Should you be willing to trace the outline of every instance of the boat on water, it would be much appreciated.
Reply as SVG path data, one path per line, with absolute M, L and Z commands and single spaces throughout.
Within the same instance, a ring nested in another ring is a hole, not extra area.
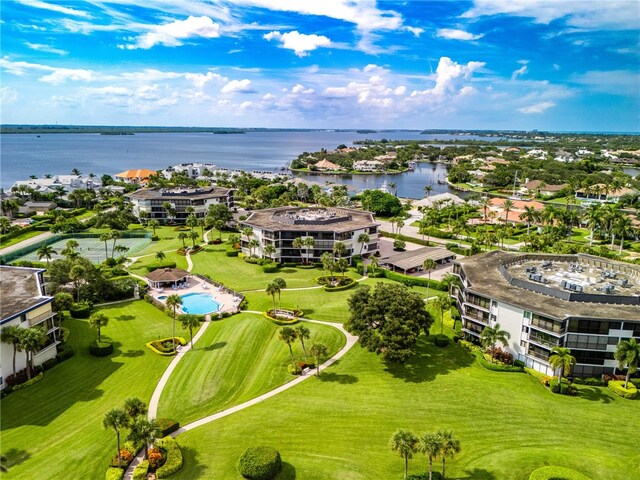
M 389 186 L 386 180 L 385 180 L 378 190 L 383 192 L 386 193 L 391 193 Z

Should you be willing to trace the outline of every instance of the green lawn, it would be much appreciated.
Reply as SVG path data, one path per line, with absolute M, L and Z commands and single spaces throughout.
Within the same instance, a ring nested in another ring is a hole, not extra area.
M 144 276 L 148 273 L 146 266 L 153 264 L 157 262 L 155 255 L 148 255 L 141 257 L 132 264 L 127 270 L 138 275 Z M 187 269 L 188 264 L 185 256 L 179 255 L 174 252 L 166 252 L 166 258 L 162 261 L 163 263 L 170 262 L 175 262 L 177 268 Z
M 526 374 L 490 372 L 479 366 L 468 351 L 454 344 L 442 350 L 423 340 L 418 355 L 405 366 L 386 365 L 380 358 L 356 345 L 338 364 L 327 369 L 320 379 L 313 378 L 265 402 L 179 436 L 186 464 L 175 479 L 237 478 L 236 461 L 247 446 L 266 444 L 279 449 L 286 466 L 278 479 L 402 479 L 403 460 L 388 448 L 389 438 L 397 428 L 408 428 L 419 434 L 441 428 L 450 428 L 461 442 L 462 452 L 447 463 L 447 478 L 462 480 L 526 480 L 533 469 L 551 463 L 577 469 L 594 479 L 624 480 L 640 477 L 640 458 L 637 448 L 637 422 L 638 402 L 621 399 L 602 387 L 580 387 L 580 398 L 564 397 L 551 394 L 533 377 Z M 419 454 L 410 464 L 410 472 L 425 471 L 429 462 Z
M 13 238 L 0 242 L 0 250 L 16 244 L 44 233 L 47 231 L 28 231 L 21 234 Z
M 183 246 L 182 240 L 178 239 L 177 236 L 180 232 L 175 230 L 173 226 L 160 226 L 156 228 L 156 234 L 160 239 L 160 240 L 153 242 L 138 254 L 140 255 L 144 255 L 161 251 L 168 252 L 166 251 L 177 250 Z M 185 239 L 186 245 L 192 245 L 191 239 Z M 202 230 L 199 227 L 195 229 L 201 236 Z M 202 243 L 202 237 L 197 242 Z M 148 230 L 151 231 L 150 227 Z
M 196 345 L 196 349 L 188 353 L 175 370 L 162 394 L 158 416 L 178 419 L 182 425 L 261 395 L 295 378 L 286 370 L 291 361 L 287 345 L 277 338 L 281 328 L 259 315 L 246 313 L 212 323 Z M 310 323 L 305 323 L 311 332 L 311 338 L 305 342 L 307 349 L 314 343 L 319 342 L 327 345 L 330 357 L 344 345 L 346 339 L 336 328 Z M 294 356 L 304 358 L 300 341 L 293 343 Z
M 77 353 L 74 357 L 46 372 L 43 381 L 31 387 L 12 393 L 1 402 L 2 454 L 8 458 L 10 469 L 7 479 L 62 478 L 103 479 L 110 455 L 115 454 L 115 432 L 102 430 L 102 417 L 106 411 L 121 404 L 126 397 L 137 396 L 148 402 L 155 386 L 171 358 L 154 355 L 143 343 L 171 334 L 170 318 L 142 300 L 100 308 L 111 320 L 101 332 L 115 341 L 116 350 L 112 356 L 103 358 L 92 357 L 88 352 L 88 344 L 97 336 L 86 320 L 66 319 L 62 325 L 70 329 L 69 342 Z

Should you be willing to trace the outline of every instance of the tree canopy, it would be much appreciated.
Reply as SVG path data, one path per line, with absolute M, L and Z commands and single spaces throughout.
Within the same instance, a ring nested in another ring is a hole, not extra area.
M 403 208 L 399 199 L 394 195 L 377 190 L 365 190 L 362 194 L 361 198 L 363 208 L 376 214 L 386 216 L 396 216 L 403 212 Z
M 430 314 L 426 311 L 424 301 L 418 293 L 410 291 L 408 287 L 398 284 L 388 284 L 378 283 L 373 290 L 368 286 L 360 287 L 348 300 L 350 317 L 345 325 L 346 329 L 352 333 L 359 336 L 362 345 L 370 350 L 383 355 L 385 360 L 396 362 L 406 361 L 413 353 L 413 348 L 421 331 L 428 332 L 433 320 Z

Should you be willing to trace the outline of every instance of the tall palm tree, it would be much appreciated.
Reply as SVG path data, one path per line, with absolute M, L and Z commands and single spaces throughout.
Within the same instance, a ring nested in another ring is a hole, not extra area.
M 304 342 L 305 339 L 310 339 L 310 331 L 307 327 L 303 325 L 300 325 L 295 328 L 296 335 L 298 339 L 300 339 L 305 358 L 305 361 L 307 358 L 307 353 Z
M 434 308 L 439 312 L 441 321 L 441 330 L 440 334 L 443 334 L 443 321 L 444 311 L 448 310 L 451 306 L 451 302 L 449 297 L 445 295 L 437 295 L 433 303 Z
M 116 434 L 117 440 L 117 451 L 118 467 L 122 466 L 121 465 L 120 442 L 120 429 L 127 426 L 128 422 L 128 417 L 126 413 L 123 409 L 117 408 L 113 408 L 104 415 L 103 420 L 103 428 L 107 429 L 109 428 L 113 428 Z
M 419 451 L 427 456 L 429 461 L 429 480 L 432 480 L 433 472 L 433 460 L 440 456 L 442 454 L 443 446 L 442 438 L 436 433 L 426 433 L 419 439 Z
M 109 319 L 105 314 L 101 312 L 97 312 L 92 315 L 89 320 L 89 325 L 97 330 L 98 338 L 98 342 L 101 342 L 101 328 L 106 327 L 109 321 Z
M 56 252 L 51 245 L 44 244 L 46 245 L 43 245 L 38 249 L 36 253 L 39 260 L 40 260 L 45 257 L 47 264 L 47 268 L 53 255 L 57 254 L 57 250 Z
M 186 226 L 188 226 L 192 231 L 198 224 L 198 220 L 194 213 L 190 213 L 187 218 L 185 222 Z M 186 207 L 188 208 L 192 208 L 193 210 L 193 207 Z
M 485 225 L 487 222 L 487 212 L 488 208 L 492 205 L 491 201 L 489 197 L 483 197 L 480 201 L 480 205 L 483 209 L 483 221 Z
M 527 224 L 527 235 L 531 234 L 530 233 L 530 226 L 538 220 L 539 216 L 537 210 L 532 206 L 525 206 L 524 211 L 519 215 L 519 219 L 525 221 Z
M 278 303 L 280 307 L 281 305 L 281 292 L 282 290 L 287 288 L 287 284 L 284 278 L 278 277 L 273 280 L 273 284 L 276 286 L 279 300 Z
M 629 338 L 631 339 L 622 340 L 618 345 L 614 354 L 614 357 L 618 362 L 620 369 L 627 368 L 627 372 L 626 374 L 624 388 L 628 388 L 628 382 L 631 374 L 632 374 L 638 370 L 638 366 L 640 362 L 640 345 L 635 338 Z
M 398 218 L 396 221 L 396 234 L 399 235 L 401 234 L 401 230 L 405 225 L 405 223 L 403 219 L 402 218 Z
M 130 397 L 124 400 L 123 408 L 129 419 L 128 423 L 130 424 L 134 422 L 138 417 L 146 415 L 148 410 L 146 403 L 142 400 L 136 397 Z
M 619 236 L 620 240 L 619 254 L 623 254 L 622 253 L 625 237 L 629 235 L 633 228 L 632 220 L 625 215 L 621 215 L 617 220 L 613 228 L 614 232 Z
M 253 256 L 253 251 L 258 248 L 260 247 L 260 242 L 256 239 L 254 238 L 250 240 L 248 244 L 250 255 L 251 256 Z
M 310 263 L 310 260 L 312 256 L 312 253 L 310 253 L 310 249 L 312 251 L 315 245 L 315 240 L 313 237 L 309 236 L 302 240 L 303 247 L 305 248 L 307 257 L 306 259 L 306 263 Z
M 431 191 L 432 193 L 433 187 L 432 185 L 428 185 L 423 188 L 427 199 L 429 198 Z
M 12 375 L 16 373 L 16 355 L 20 345 L 21 341 L 21 337 L 25 329 L 22 328 L 16 325 L 3 328 L 0 332 L 0 342 L 12 345 L 13 349 Z
M 273 255 L 276 251 L 276 249 L 274 245 L 269 243 L 270 244 L 265 245 L 263 249 L 263 253 L 269 258 L 272 260 L 273 260 Z
M 576 364 L 576 359 L 571 354 L 571 350 L 567 348 L 557 346 L 552 348 L 549 362 L 553 369 L 558 371 L 558 383 L 560 386 L 563 376 L 570 372 L 572 366 Z
M 301 259 L 301 263 L 306 263 L 303 258 L 302 251 L 304 247 L 304 242 L 302 238 L 301 237 L 297 237 L 293 239 L 292 243 L 292 247 L 299 250 Z
M 593 203 L 587 207 L 586 211 L 583 218 L 587 221 L 587 225 L 590 229 L 590 237 L 589 246 L 592 246 L 593 242 L 594 234 L 595 229 L 600 226 L 602 219 L 603 213 L 601 209 L 601 204 L 597 203 Z
M 426 297 L 428 302 L 429 296 L 429 290 L 431 282 L 431 271 L 437 267 L 437 263 L 432 259 L 429 259 L 429 258 L 424 260 L 423 264 L 423 268 L 428 271 L 428 280 Z
M 156 229 L 160 224 L 161 223 L 157 220 L 153 219 L 149 221 L 147 225 L 152 228 L 153 234 L 154 237 L 156 234 Z
M 186 248 L 186 244 L 185 241 L 188 237 L 187 232 L 182 231 L 178 233 L 177 238 L 182 241 L 183 247 L 184 250 Z
M 504 222 L 507 223 L 509 219 L 509 212 L 512 211 L 515 205 L 512 200 L 508 199 L 505 199 L 501 205 L 505 213 Z
M 328 351 L 326 346 L 321 343 L 316 343 L 311 346 L 310 350 L 310 354 L 316 359 L 316 374 L 319 378 L 320 374 L 320 357 L 326 355 Z
M 167 297 L 166 302 L 166 306 L 172 309 L 173 313 L 172 330 L 172 334 L 173 352 L 176 353 L 175 330 L 175 325 L 177 314 L 177 308 L 182 305 L 182 298 L 176 294 L 172 294 Z
M 321 260 L 324 268 L 329 274 L 331 283 L 333 283 L 333 271 L 335 271 L 336 264 L 335 260 L 333 256 L 330 252 L 324 252 L 321 257 Z
M 510 338 L 510 333 L 505 330 L 502 330 L 499 323 L 496 323 L 494 327 L 486 326 L 481 333 L 480 338 L 482 345 L 490 349 L 491 361 L 492 363 L 495 355 L 495 347 L 496 343 L 500 342 L 506 347 Z
M 357 238 L 357 242 L 360 243 L 360 256 L 362 256 L 362 253 L 365 246 L 369 244 L 370 239 L 369 235 L 365 233 L 361 233 Z
M 442 444 L 441 449 L 442 471 L 442 479 L 445 480 L 445 461 L 446 457 L 453 457 L 457 453 L 459 453 L 461 449 L 459 440 L 455 439 L 451 430 L 440 430 L 436 433 L 441 439 Z
M 154 419 L 147 419 L 146 417 L 140 416 L 131 425 L 131 429 L 127 439 L 135 443 L 144 443 L 145 453 L 145 457 L 148 456 L 148 448 L 150 444 L 160 436 L 160 428 Z
M 187 314 L 182 317 L 182 329 L 188 328 L 190 333 L 190 339 L 191 347 L 193 350 L 193 329 L 200 327 L 200 321 L 196 315 L 191 314 Z
M 43 329 L 38 327 L 31 327 L 24 330 L 20 339 L 20 347 L 26 353 L 27 373 L 28 379 L 31 379 L 31 375 L 33 370 L 33 355 L 40 350 L 42 346 L 46 341 L 48 337 Z
M 241 232 L 242 235 L 246 237 L 247 241 L 248 243 L 249 241 L 253 235 L 253 229 L 250 227 L 244 227 Z
M 267 285 L 267 286 L 265 290 L 267 294 L 272 296 L 273 307 L 274 311 L 276 307 L 275 300 L 275 296 L 278 291 L 278 287 L 272 282 Z
M 346 255 L 347 251 L 347 249 L 345 243 L 340 241 L 336 241 L 333 246 L 333 254 L 339 258 L 343 257 L 342 256 Z
M 292 363 L 295 367 L 295 359 L 293 354 L 291 345 L 297 337 L 297 333 L 293 328 L 289 327 L 284 327 L 280 330 L 278 338 L 287 344 L 289 348 L 291 357 Z
M 193 230 L 192 229 L 189 233 L 188 231 L 188 236 L 192 241 L 192 245 L 195 249 L 196 244 L 196 240 L 198 240 L 200 236 L 197 231 Z
M 376 270 L 379 266 L 379 263 L 377 257 L 373 256 L 372 256 L 369 264 L 369 268 L 374 275 Z
M 389 446 L 391 450 L 399 454 L 404 460 L 404 480 L 407 480 L 408 470 L 408 460 L 411 459 L 418 448 L 419 439 L 415 434 L 410 431 L 402 429 L 398 429 L 393 435 L 390 440 Z
M 109 232 L 111 240 L 113 240 L 111 256 L 112 259 L 114 256 L 115 248 L 117 240 L 123 237 L 120 231 L 116 230 L 110 230 Z
M 157 253 L 156 251 L 155 257 L 158 262 L 160 262 L 166 258 L 166 254 L 164 252 L 160 251 L 158 251 Z

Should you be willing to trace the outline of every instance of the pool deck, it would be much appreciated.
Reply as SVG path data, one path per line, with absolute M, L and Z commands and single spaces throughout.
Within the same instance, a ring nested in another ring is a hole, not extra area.
M 225 312 L 234 313 L 238 311 L 241 299 L 233 294 L 227 291 L 222 287 L 207 283 L 192 275 L 188 280 L 189 287 L 175 289 L 170 287 L 162 289 L 153 288 L 148 292 L 153 298 L 160 302 L 165 303 L 165 299 L 161 299 L 158 297 L 174 294 L 183 295 L 193 293 L 203 293 L 211 295 L 215 301 L 219 303 L 221 307 L 218 311 L 212 313 L 223 313 Z M 184 313 L 180 308 L 180 313 Z

